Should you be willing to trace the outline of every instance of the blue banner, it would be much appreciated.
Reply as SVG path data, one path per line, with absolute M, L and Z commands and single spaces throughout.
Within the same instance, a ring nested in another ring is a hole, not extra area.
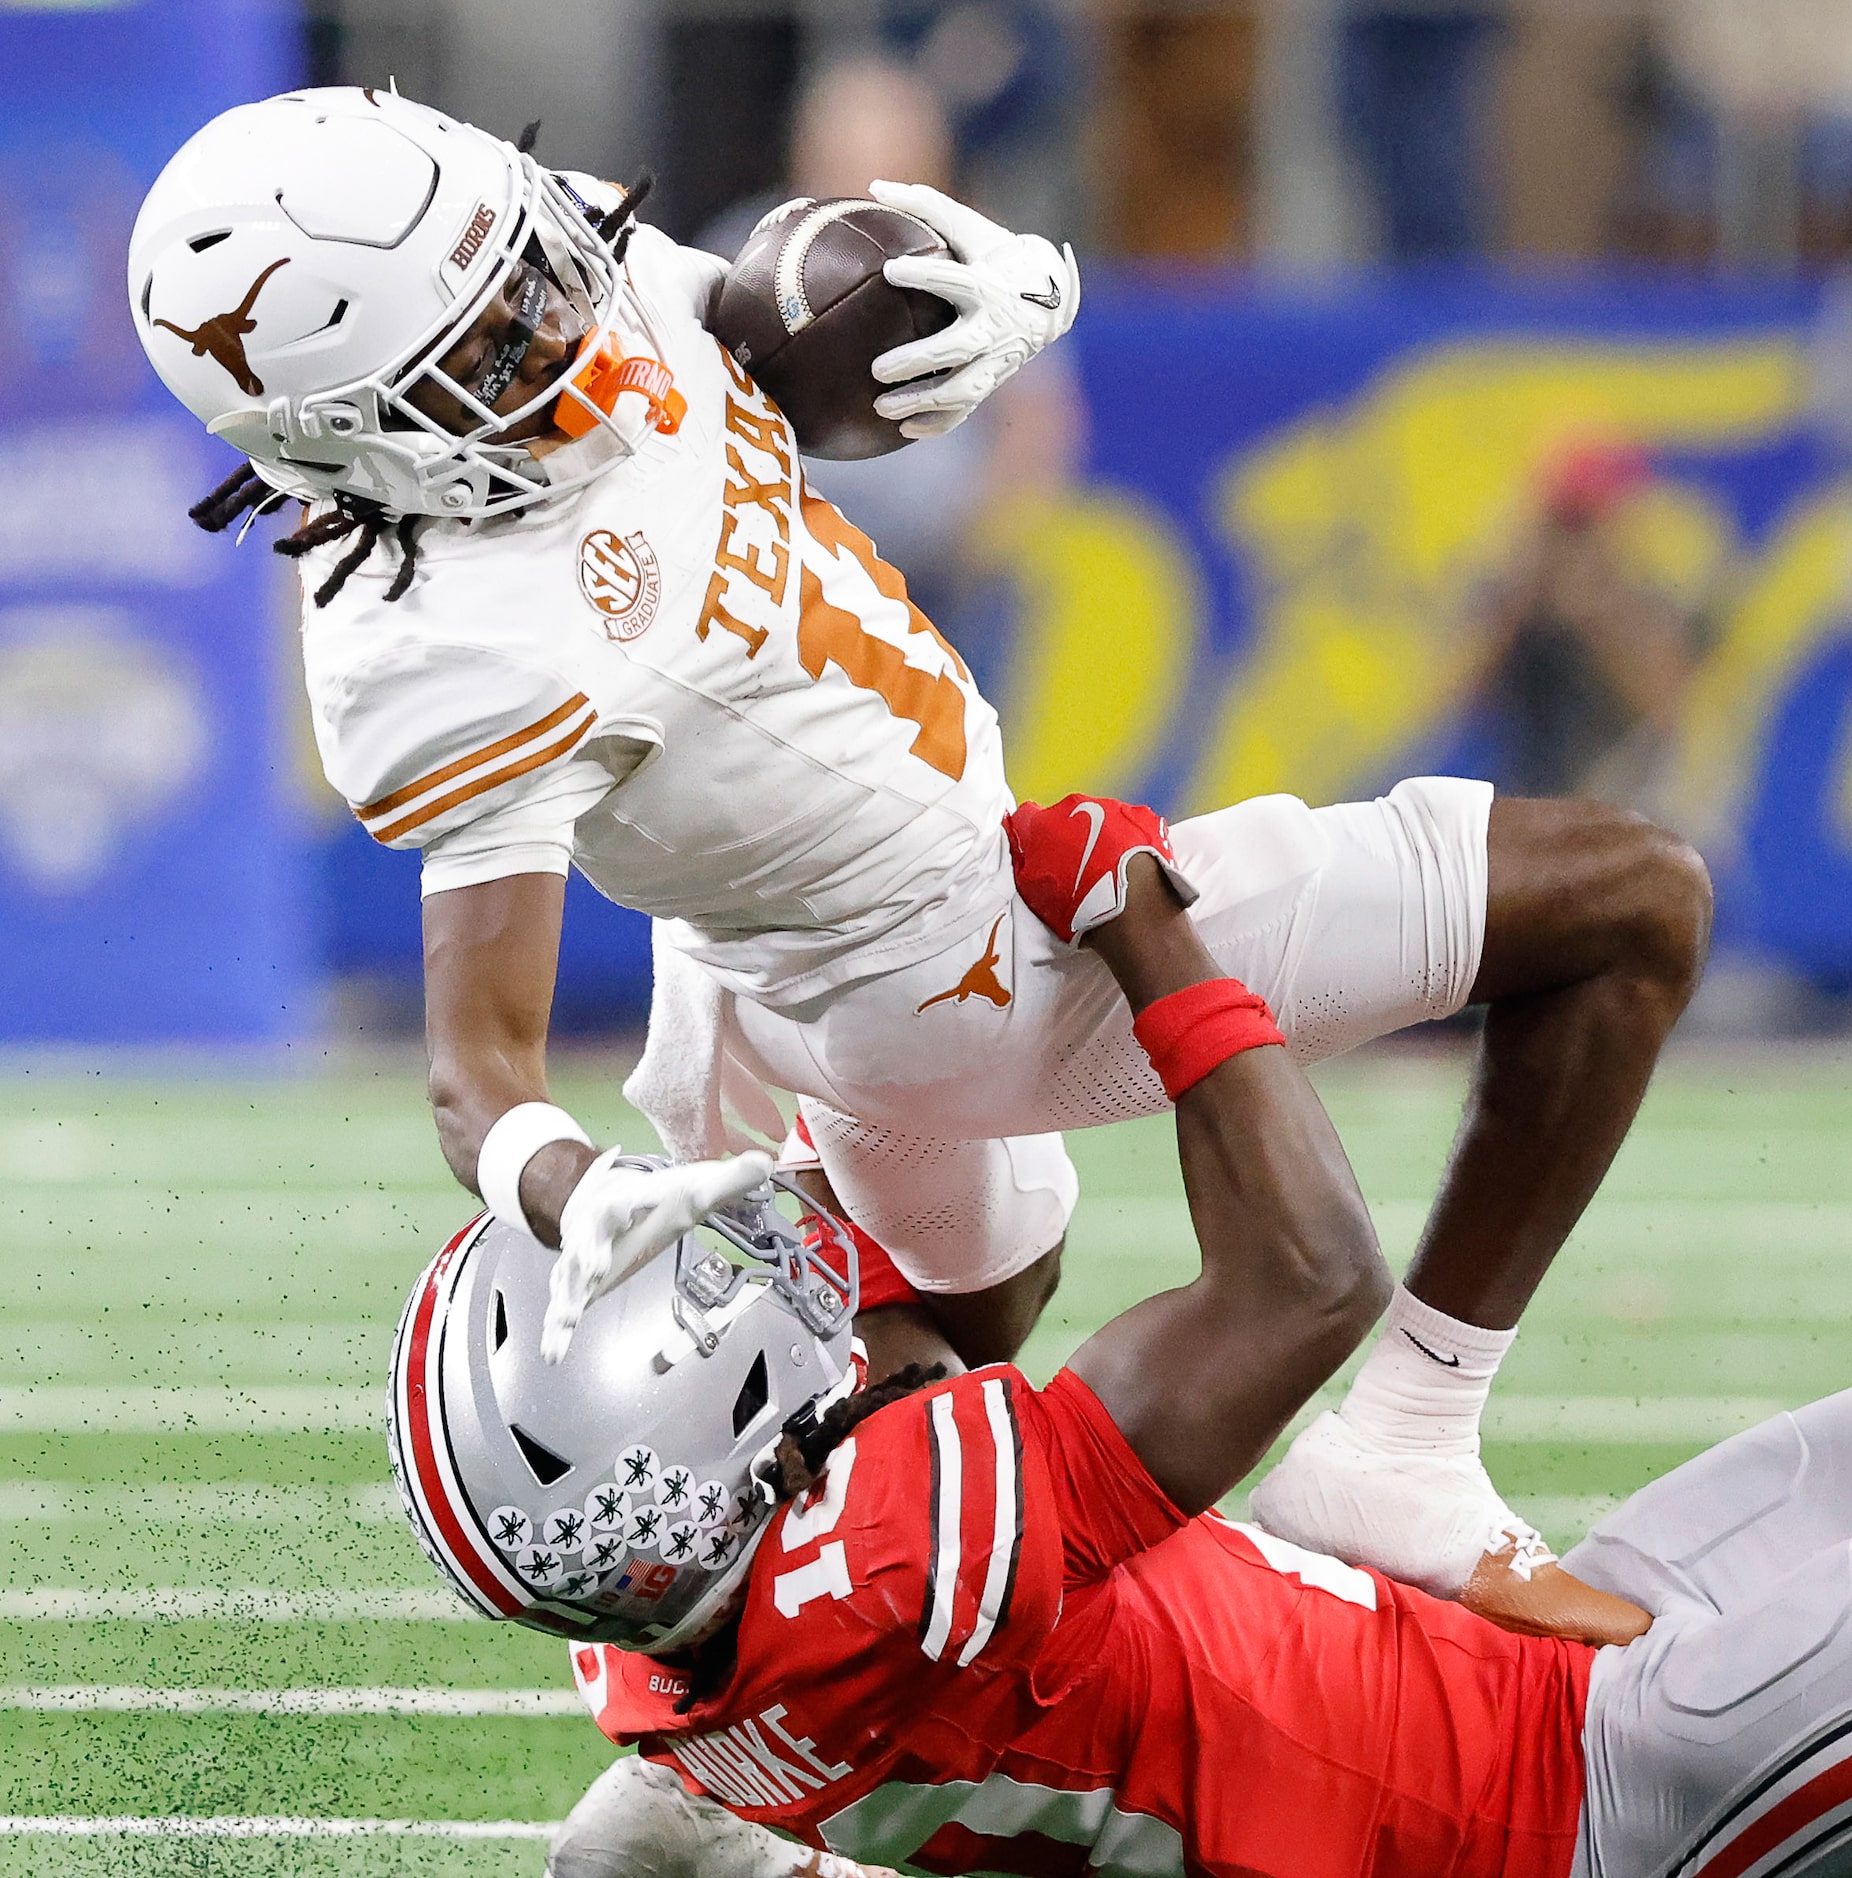
M 185 510 L 235 463 L 168 395 L 148 368 L 128 316 L 124 270 L 129 232 L 141 197 L 175 147 L 219 110 L 284 88 L 297 76 L 297 12 L 266 0 L 143 0 L 85 10 L 0 9 L 0 302 L 9 312 L 0 354 L 0 1044 L 273 1041 L 306 1033 L 316 1020 L 306 844 L 292 759 L 288 600 L 263 553 L 234 554 L 193 529 Z
M 1719 880 L 1719 940 L 1833 987 L 1852 985 L 1852 505 L 1844 456 L 1818 425 L 1810 348 L 1817 296 L 1800 286 L 1686 282 L 1645 275 L 1552 283 L 1438 273 L 1289 293 L 1223 279 L 1190 287 L 1096 275 L 1075 335 L 1090 448 L 1077 485 L 993 516 L 988 549 L 1014 595 L 1014 633 L 999 690 L 1017 792 L 1042 797 L 1085 786 L 1140 796 L 1182 815 L 1275 789 L 1335 801 L 1426 770 L 1486 775 L 1512 790 L 1593 793 L 1652 814 L 1698 842 Z M 1546 518 L 1587 499 L 1599 525 L 1551 532 Z

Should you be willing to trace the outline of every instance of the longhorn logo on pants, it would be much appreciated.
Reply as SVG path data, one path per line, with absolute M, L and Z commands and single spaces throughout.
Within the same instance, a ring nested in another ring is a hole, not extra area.
M 955 986 L 922 1002 L 916 1009 L 916 1016 L 935 1005 L 950 1001 L 961 1005 L 974 997 L 984 999 L 1000 1010 L 1012 1003 L 1012 994 L 1001 982 L 995 970 L 1002 957 L 997 948 L 997 938 L 1005 916 L 999 916 L 991 930 L 985 954 L 969 969 Z

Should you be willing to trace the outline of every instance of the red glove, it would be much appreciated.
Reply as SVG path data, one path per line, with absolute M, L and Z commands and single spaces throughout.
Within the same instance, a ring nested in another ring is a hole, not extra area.
M 1070 947 L 1082 936 L 1117 917 L 1125 908 L 1129 859 L 1141 853 L 1153 855 L 1186 907 L 1199 897 L 1177 867 L 1166 819 L 1146 806 L 1074 794 L 1047 808 L 1025 802 L 1004 819 L 1019 894 L 1030 910 Z

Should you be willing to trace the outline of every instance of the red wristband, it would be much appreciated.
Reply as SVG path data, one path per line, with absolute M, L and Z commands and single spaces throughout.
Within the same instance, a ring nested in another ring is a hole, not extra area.
M 1256 1047 L 1285 1044 L 1266 1002 L 1233 977 L 1202 982 L 1164 997 L 1149 1005 L 1134 1021 L 1134 1033 L 1156 1070 L 1172 1103 L 1230 1057 Z

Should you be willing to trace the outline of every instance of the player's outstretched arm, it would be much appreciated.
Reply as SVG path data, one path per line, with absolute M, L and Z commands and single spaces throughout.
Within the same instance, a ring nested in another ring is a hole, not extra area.
M 564 895 L 563 877 L 531 872 L 431 895 L 424 902 L 426 999 L 431 1099 L 445 1156 L 460 1182 L 477 1192 L 498 1218 L 524 1226 L 561 1253 L 553 1268 L 541 1350 L 549 1364 L 563 1361 L 585 1310 L 712 1211 L 742 1197 L 767 1178 L 773 1162 L 761 1152 L 667 1167 L 639 1166 L 614 1147 L 600 1154 L 573 1118 L 547 1100 L 546 1047 Z
M 546 1050 L 564 898 L 565 879 L 549 873 L 526 873 L 431 895 L 424 902 L 424 967 L 430 1098 L 445 1159 L 462 1185 L 480 1193 L 480 1154 L 491 1129 L 505 1114 L 521 1105 L 547 1103 Z M 598 1151 L 588 1144 L 561 1138 L 538 1148 L 517 1176 L 526 1222 L 545 1243 L 558 1246 L 564 1203 Z
M 1316 1093 L 1283 1047 L 1274 1042 L 1230 1056 L 1177 1097 L 1179 1151 L 1203 1268 L 1193 1284 L 1143 1301 L 1110 1323 L 1078 1351 L 1070 1366 L 1095 1391 L 1154 1478 L 1179 1508 L 1192 1514 L 1214 1504 L 1261 1459 L 1294 1415 L 1362 1340 L 1389 1298 L 1392 1282 L 1348 1160 Z M 1143 852 L 1128 862 L 1124 913 L 1081 940 L 1109 965 L 1137 1016 L 1171 994 L 1223 978 L 1155 859 Z

